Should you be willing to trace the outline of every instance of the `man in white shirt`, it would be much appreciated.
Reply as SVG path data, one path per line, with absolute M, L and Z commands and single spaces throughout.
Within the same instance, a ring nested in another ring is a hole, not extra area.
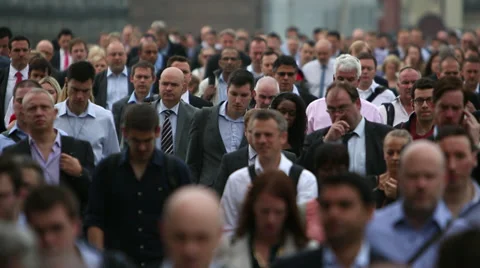
M 262 76 L 262 57 L 267 48 L 267 44 L 265 40 L 260 37 L 256 37 L 251 41 L 249 51 L 249 56 L 252 61 L 252 62 L 248 67 L 247 65 L 247 70 L 251 72 L 254 76 L 254 78 L 258 78 Z
M 57 37 L 58 43 L 60 47 L 61 48 L 57 51 L 52 59 L 52 66 L 61 71 L 63 71 L 67 70 L 69 66 L 73 63 L 72 58 L 69 47 L 70 43 L 70 42 L 73 38 L 73 34 L 71 30 L 69 29 L 62 29 L 59 33 Z
M 334 66 L 335 60 L 331 59 L 332 51 L 332 46 L 330 42 L 325 39 L 321 39 L 316 43 L 315 48 L 315 52 L 318 59 L 308 63 L 303 66 L 302 70 L 310 86 L 309 90 L 311 94 L 317 97 L 321 98 L 325 96 L 326 88 L 333 82 L 334 72 L 335 74 Z
M 316 178 L 312 173 L 303 168 L 298 178 L 293 177 L 292 171 L 300 166 L 295 165 L 282 154 L 282 147 L 287 141 L 287 133 L 288 125 L 284 117 L 278 111 L 262 109 L 253 114 L 249 124 L 252 131 L 252 141 L 257 152 L 257 156 L 255 160 L 254 171 L 257 175 L 261 173 L 265 170 L 280 170 L 292 177 L 292 180 L 296 180 L 297 190 L 297 203 L 301 203 L 309 201 L 317 197 L 318 193 Z M 248 166 L 233 173 L 228 178 L 222 198 L 221 203 L 225 217 L 225 223 L 224 232 L 231 234 L 235 230 L 240 210 L 252 179 Z
M 4 118 L 5 112 L 6 112 L 11 98 L 12 98 L 15 85 L 24 80 L 28 79 L 28 72 L 29 68 L 28 65 L 30 49 L 30 41 L 26 37 L 22 36 L 16 36 L 12 39 L 11 39 L 9 44 L 11 61 L 10 66 L 4 69 L 0 70 L 0 118 Z M 0 131 L 4 131 L 6 127 L 2 124 L 0 124 Z
M 382 103 L 387 103 L 392 102 L 395 98 L 394 93 L 390 90 L 375 83 L 374 78 L 376 73 L 377 63 L 375 57 L 370 53 L 360 53 L 357 57 L 360 61 L 362 69 L 361 75 L 358 87 L 357 89 L 359 93 L 360 98 L 369 101 L 379 107 Z

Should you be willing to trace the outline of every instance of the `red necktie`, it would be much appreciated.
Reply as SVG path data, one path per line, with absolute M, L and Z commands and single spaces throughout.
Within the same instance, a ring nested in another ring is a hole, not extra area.
M 67 70 L 69 66 L 69 55 L 67 51 L 65 51 L 64 58 L 64 70 Z
M 16 84 L 14 85 L 16 85 L 22 81 L 23 79 L 21 78 L 23 78 L 21 73 L 17 71 L 16 75 L 15 73 L 16 80 Z

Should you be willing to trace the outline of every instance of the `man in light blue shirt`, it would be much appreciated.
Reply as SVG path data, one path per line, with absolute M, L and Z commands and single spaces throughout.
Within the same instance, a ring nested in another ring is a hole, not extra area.
M 94 67 L 88 62 L 78 62 L 71 65 L 67 73 L 67 92 L 68 98 L 63 102 L 56 104 L 55 107 L 58 111 L 57 118 L 55 121 L 55 127 L 64 130 L 72 137 L 90 142 L 95 156 L 95 164 L 109 155 L 120 151 L 112 113 L 105 109 L 89 101 L 91 93 L 95 71 Z
M 415 268 L 423 268 L 434 267 L 437 258 L 436 254 L 439 242 L 443 237 L 468 228 L 467 222 L 461 219 L 454 220 L 450 212 L 442 199 L 446 184 L 445 178 L 446 174 L 446 161 L 442 151 L 436 144 L 425 140 L 420 140 L 414 142 L 405 149 L 401 156 L 398 180 L 398 185 L 402 199 L 383 209 L 378 211 L 368 228 L 367 235 L 371 247 L 382 256 L 391 261 L 402 264 L 407 264 Z M 441 235 L 440 239 L 433 242 L 416 260 L 411 259 L 417 254 L 424 244 L 437 234 Z

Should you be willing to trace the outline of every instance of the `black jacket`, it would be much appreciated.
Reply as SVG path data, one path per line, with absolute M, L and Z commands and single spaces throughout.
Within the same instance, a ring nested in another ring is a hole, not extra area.
M 213 72 L 221 68 L 220 67 L 218 63 L 221 57 L 221 54 L 219 53 L 210 57 L 209 61 L 207 63 L 205 70 L 204 78 L 208 78 L 208 77 L 213 75 Z M 248 55 L 242 52 L 240 52 L 240 57 L 242 61 L 242 67 L 246 67 L 251 64 L 251 60 Z
M 97 74 L 95 77 L 93 85 L 93 92 L 96 104 L 105 108 L 107 107 L 107 90 L 108 86 L 107 73 L 108 69 Z M 127 79 L 128 81 L 128 95 L 129 95 L 133 92 L 134 88 L 133 84 L 130 81 L 130 69 L 127 69 L 128 75 Z

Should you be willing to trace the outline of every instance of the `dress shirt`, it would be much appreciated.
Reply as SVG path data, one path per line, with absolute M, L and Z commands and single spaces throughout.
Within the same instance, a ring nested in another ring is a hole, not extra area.
M 389 49 L 387 48 L 383 49 L 379 48 L 375 48 L 374 51 L 374 55 L 377 61 L 377 66 L 382 66 L 385 60 L 389 53 Z M 377 73 L 378 75 L 378 70 Z
M 332 125 L 330 115 L 326 111 L 327 107 L 326 103 L 325 98 L 321 98 L 314 101 L 307 107 L 306 112 L 308 125 L 307 126 L 307 135 L 315 131 Z M 361 107 L 360 112 L 364 118 L 371 122 L 383 123 L 383 119 L 377 107 L 366 100 L 360 99 L 361 103 Z
M 476 88 L 475 91 L 477 94 L 480 94 L 480 83 L 478 83 Z
M 157 59 L 154 66 L 155 68 L 155 70 L 159 70 L 163 69 L 164 65 L 164 60 L 165 62 L 164 55 L 159 52 L 157 56 Z
M 246 67 L 247 71 L 251 72 L 255 79 L 260 77 L 264 75 L 260 72 L 261 73 L 257 73 L 254 71 L 253 64 L 254 63 L 250 64 L 251 65 L 247 66 L 247 69 Z
M 245 167 L 236 171 L 230 175 L 227 181 L 224 192 L 222 196 L 221 203 L 225 217 L 225 222 L 224 231 L 230 234 L 236 229 L 239 213 L 249 186 L 251 183 L 251 179 L 249 174 L 248 167 Z M 311 200 L 318 196 L 317 183 L 315 176 L 308 170 L 304 169 L 299 178 L 297 186 L 297 203 L 301 204 Z M 285 157 L 282 152 L 278 169 L 288 175 L 293 164 L 293 163 Z M 257 174 L 263 173 L 263 169 L 257 156 L 255 160 L 255 170 Z
M 78 116 L 69 110 L 67 103 L 68 99 L 56 104 L 55 107 L 58 111 L 57 118 L 54 123 L 55 127 L 66 131 L 73 138 L 87 141 L 91 143 L 95 158 L 95 165 L 102 159 L 109 155 L 120 151 L 116 130 L 112 113 L 104 108 L 89 101 L 86 111 L 79 115 Z
M 185 103 L 190 104 L 189 100 L 189 96 L 190 92 L 187 90 L 186 92 L 182 94 L 181 99 L 181 101 L 182 99 Z
M 348 148 L 350 163 L 349 171 L 355 172 L 361 175 L 366 175 L 366 151 L 365 128 L 365 118 L 362 117 L 361 121 L 353 131 L 357 134 L 353 136 L 348 140 Z
M 42 167 L 47 184 L 52 185 L 59 185 L 60 181 L 60 168 L 61 146 L 61 135 L 57 130 L 57 134 L 53 145 L 50 153 L 48 159 L 44 159 L 44 158 L 40 150 L 37 146 L 35 141 L 29 136 L 29 142 L 31 150 L 31 155 L 33 160 L 35 161 Z
M 193 75 L 199 78 L 199 79 L 203 79 L 204 77 L 205 71 L 205 67 L 200 67 L 198 68 L 197 68 L 192 71 L 192 75 Z
M 138 100 L 136 96 L 135 91 L 130 95 L 129 101 L 128 99 L 127 103 L 129 104 L 136 103 L 143 103 L 139 101 Z M 151 96 L 151 92 L 149 92 L 147 96 L 144 98 L 149 98 Z
M 65 66 L 64 67 L 65 57 L 65 50 L 61 48 L 60 48 L 59 52 L 60 56 L 60 71 L 64 71 L 68 69 L 64 68 Z M 72 58 L 70 53 L 68 53 L 69 61 L 68 60 L 69 66 L 72 64 Z
M 137 179 L 129 160 L 129 152 L 128 148 L 119 154 L 113 155 L 98 164 L 95 171 L 89 193 L 89 201 L 85 221 L 85 226 L 90 227 L 95 226 L 103 230 L 105 235 L 105 248 L 109 250 L 116 250 L 126 253 L 139 267 L 143 262 L 158 261 L 163 257 L 163 248 L 158 226 L 162 213 L 163 204 L 171 191 L 165 166 L 165 155 L 160 151 L 155 149 L 141 179 Z M 179 187 L 190 183 L 190 177 L 187 166 L 183 162 L 175 160 L 177 177 Z M 119 161 L 111 161 L 110 157 L 119 157 Z M 114 167 L 110 166 L 112 162 Z
M 103 263 L 103 257 L 101 253 L 82 242 L 76 242 L 76 247 L 80 255 L 81 259 L 83 262 L 85 268 L 101 268 Z
M 371 103 L 379 107 L 382 103 L 387 103 L 391 102 L 395 100 L 395 96 L 393 92 L 391 90 L 385 89 L 381 94 L 377 95 L 375 99 Z M 379 85 L 373 80 L 372 79 L 372 83 L 370 86 L 367 90 L 362 90 L 357 88 L 360 98 L 365 99 L 366 99 L 371 96 L 370 95 L 374 93 L 374 91 Z
M 255 158 L 256 160 L 257 153 L 253 147 L 249 144 L 248 147 L 248 164 L 249 166 L 254 164 L 255 162 Z
M 314 60 L 309 62 L 303 66 L 302 70 L 307 81 L 308 81 L 310 94 L 321 98 L 325 96 L 326 90 L 333 81 L 333 77 L 335 72 L 334 69 L 335 59 L 329 59 L 329 61 L 326 65 L 324 81 L 323 86 L 322 96 L 319 96 L 320 90 L 320 84 L 322 73 L 322 66 L 318 60 Z
M 369 243 L 373 250 L 390 261 L 404 264 L 419 250 L 422 245 L 436 233 L 441 230 L 445 230 L 450 220 L 452 220 L 452 216 L 445 204 L 441 200 L 437 205 L 431 219 L 428 220 L 422 228 L 418 229 L 414 228 L 409 222 L 404 212 L 404 201 L 400 200 L 376 212 L 374 218 L 369 224 L 367 230 L 367 235 Z M 437 257 L 436 254 L 438 248 L 439 240 L 430 246 L 417 260 L 411 267 L 416 268 L 421 268 L 435 267 Z M 468 223 L 462 219 L 457 219 L 451 225 L 444 235 L 444 237 L 469 228 Z
M 13 90 L 16 84 L 16 73 L 19 72 L 22 74 L 22 80 L 24 80 L 28 79 L 28 74 L 29 68 L 28 64 L 24 69 L 20 70 L 15 69 L 10 63 L 9 73 L 8 76 L 8 80 L 6 88 L 4 103 L 4 113 L 8 112 L 7 111 L 7 108 L 11 99 L 13 96 Z
M 220 74 L 219 76 L 215 78 L 216 93 L 212 96 L 211 102 L 215 105 L 227 100 L 227 90 L 228 86 L 227 82 L 223 79 L 223 74 Z M 200 82 L 198 93 L 197 91 L 196 96 L 200 97 L 204 94 L 205 90 L 208 86 L 208 78 L 206 78 Z
M 480 203 L 480 188 L 478 184 L 475 180 L 472 179 L 472 181 L 474 189 L 474 195 L 473 199 L 468 202 L 462 209 L 460 213 L 460 217 L 465 213 L 472 207 L 477 204 Z
M 218 119 L 219 123 L 219 130 L 227 153 L 235 151 L 239 148 L 244 135 L 244 117 L 242 116 L 234 120 L 229 117 L 226 112 L 227 108 L 227 102 L 225 102 L 220 106 Z
M 366 268 L 370 267 L 370 248 L 369 244 L 365 241 L 364 241 L 356 257 L 354 262 L 351 267 L 352 268 Z M 323 250 L 323 267 L 328 268 L 342 268 L 343 266 L 339 263 L 338 262 L 336 257 L 332 249 L 326 245 Z
M 3 152 L 4 148 L 16 144 L 16 142 L 12 139 L 9 137 L 4 136 L 6 135 L 0 134 L 0 153 Z M 23 130 L 18 127 L 17 123 L 15 123 L 13 127 L 8 131 L 8 135 L 16 135 L 22 140 L 28 137 L 28 136 Z
M 293 93 L 299 96 L 300 96 L 300 93 L 297 87 L 295 86 L 297 85 L 293 85 L 292 92 Z
M 394 110 L 394 117 L 393 126 L 395 126 L 401 123 L 408 121 L 409 119 L 410 114 L 407 113 L 403 105 L 401 104 L 400 97 L 397 97 L 394 101 L 390 102 L 393 104 Z M 378 107 L 378 111 L 380 112 L 382 118 L 382 122 L 380 123 L 387 124 L 387 114 L 386 109 L 384 105 L 382 105 Z
M 125 66 L 122 72 L 117 75 L 113 73 L 109 67 L 107 71 L 107 106 L 110 111 L 114 103 L 128 95 L 128 91 L 129 81 L 127 67 Z
M 173 108 L 169 109 L 164 105 L 162 100 L 159 101 L 160 104 L 156 108 L 159 115 L 160 124 L 160 128 L 163 129 L 163 125 L 165 121 L 165 115 L 164 111 L 169 110 L 173 111 L 173 112 L 169 117 L 169 118 L 171 125 L 172 131 L 172 135 L 173 151 L 176 152 L 175 140 L 176 138 L 176 130 L 178 117 L 179 103 L 177 103 Z M 157 148 L 162 151 L 161 144 L 161 134 L 160 136 L 156 141 Z

